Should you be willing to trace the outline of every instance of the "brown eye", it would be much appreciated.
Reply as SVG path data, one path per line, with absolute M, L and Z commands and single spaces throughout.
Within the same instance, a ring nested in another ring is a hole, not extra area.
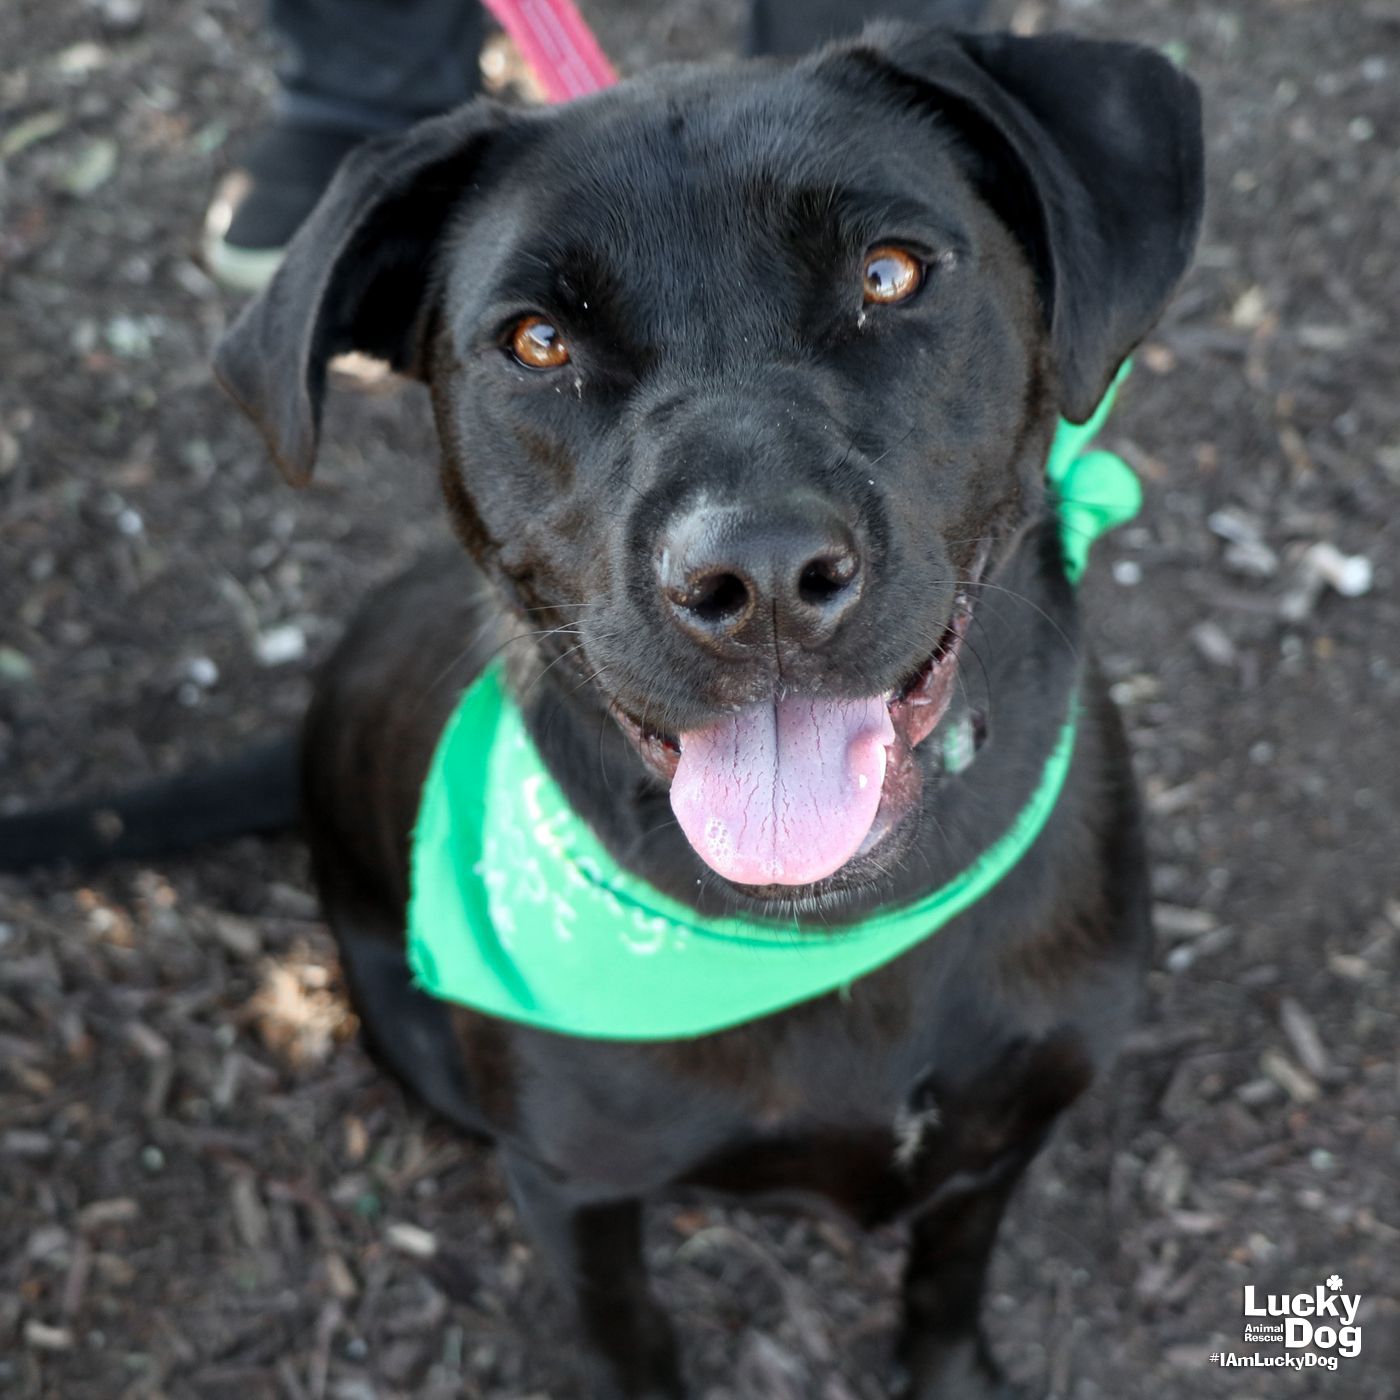
M 885 246 L 872 249 L 866 256 L 864 267 L 864 299 L 866 303 L 893 304 L 906 300 L 918 290 L 922 283 L 924 272 L 922 264 L 911 254 L 897 247 Z
M 522 319 L 515 327 L 511 335 L 510 348 L 515 358 L 525 366 L 538 369 L 552 369 L 568 363 L 571 357 L 566 343 L 556 327 L 542 316 L 534 315 Z

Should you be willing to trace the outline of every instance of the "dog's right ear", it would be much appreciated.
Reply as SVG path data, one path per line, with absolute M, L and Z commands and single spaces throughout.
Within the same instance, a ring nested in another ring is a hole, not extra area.
M 434 249 L 448 217 L 469 188 L 486 140 L 505 123 L 504 112 L 492 102 L 480 101 L 400 133 L 373 138 L 351 152 L 318 205 L 296 235 L 271 283 L 245 308 L 217 346 L 213 365 L 220 383 L 258 427 L 274 460 L 291 483 L 303 486 L 310 478 L 316 457 L 327 367 L 334 355 L 355 350 L 386 360 L 399 373 L 419 375 L 434 285 Z

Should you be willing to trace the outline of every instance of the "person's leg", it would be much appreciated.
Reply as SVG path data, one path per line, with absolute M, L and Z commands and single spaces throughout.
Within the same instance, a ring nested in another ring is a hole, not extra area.
M 467 101 L 475 94 L 485 15 L 476 0 L 269 0 L 269 23 L 285 54 L 279 73 L 282 87 L 278 116 L 303 124 L 372 132 L 399 128 Z
M 325 190 L 345 153 L 368 135 L 398 129 L 467 101 L 477 92 L 485 16 L 477 0 L 269 0 L 269 22 L 285 56 L 279 70 L 281 89 L 272 118 L 252 143 L 239 169 L 220 187 L 207 219 L 205 253 L 210 269 L 222 281 L 241 290 L 256 291 L 272 276 L 290 239 Z

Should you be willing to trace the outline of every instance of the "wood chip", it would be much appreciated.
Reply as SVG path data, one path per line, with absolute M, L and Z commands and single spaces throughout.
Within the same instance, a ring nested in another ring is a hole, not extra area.
M 357 1165 L 365 1159 L 369 1149 L 369 1133 L 363 1120 L 355 1114 L 345 1116 L 344 1125 L 345 1154 L 350 1163 Z
M 1160 816 L 1170 816 L 1198 803 L 1200 799 L 1202 790 L 1200 782 L 1194 779 L 1170 788 L 1157 790 L 1149 787 L 1147 794 L 1148 807 L 1153 814 Z
M 331 1252 L 325 1256 L 324 1265 L 328 1285 L 333 1296 L 343 1301 L 347 1301 L 355 1297 L 358 1292 L 358 1285 L 348 1265 L 339 1253 Z
M 1352 981 L 1364 981 L 1372 971 L 1367 959 L 1354 954 L 1335 953 L 1329 956 L 1328 963 L 1331 970 L 1337 975 Z
M 31 1159 L 49 1156 L 54 1150 L 55 1144 L 52 1138 L 42 1132 L 20 1129 L 8 1130 L 0 1139 L 0 1155 L 4 1155 Z
M 1218 623 L 1207 619 L 1192 628 L 1191 637 L 1198 652 L 1207 660 L 1215 665 L 1228 668 L 1233 666 L 1238 658 L 1238 653 L 1232 638 Z
M 1196 1236 L 1218 1233 L 1226 1224 L 1224 1217 L 1210 1212 L 1190 1210 L 1178 1210 L 1171 1213 L 1170 1220 L 1175 1229 L 1184 1234 Z
M 1280 1006 L 1281 1025 L 1303 1067 L 1315 1078 L 1326 1078 L 1330 1068 L 1329 1058 L 1313 1017 L 1301 1004 L 1292 998 L 1284 998 Z
M 85 1239 L 79 1238 L 75 1243 L 60 1300 L 60 1308 L 63 1316 L 71 1320 L 77 1317 L 82 1310 L 93 1263 L 93 1250 Z
M 93 1260 L 93 1270 L 103 1282 L 120 1289 L 128 1288 L 135 1280 L 137 1272 L 135 1266 L 123 1256 L 111 1253 L 97 1253 Z
M 137 1219 L 140 1213 L 138 1203 L 132 1198 L 119 1197 L 95 1201 L 82 1208 L 77 1216 L 79 1228 L 84 1231 L 94 1231 L 110 1225 L 128 1223 Z
M 340 1301 L 332 1299 L 323 1306 L 316 1325 L 313 1351 L 307 1370 L 307 1390 L 312 1400 L 321 1400 L 326 1393 L 329 1374 L 332 1343 L 344 1320 L 344 1314 Z
M 1321 1091 L 1315 1080 L 1277 1050 L 1265 1050 L 1260 1059 L 1261 1068 L 1271 1078 L 1297 1103 L 1306 1104 L 1314 1102 L 1320 1097 Z
M 26 1245 L 25 1254 L 28 1259 L 38 1261 L 57 1256 L 67 1256 L 72 1238 L 67 1229 L 58 1225 L 49 1224 L 39 1227 L 31 1232 Z
M 1174 1370 L 1203 1370 L 1210 1350 L 1220 1350 L 1212 1343 L 1199 1342 L 1175 1344 L 1166 1348 L 1162 1354 L 1164 1362 Z
M 1247 1106 L 1259 1106 L 1277 1097 L 1280 1088 L 1276 1080 L 1266 1077 L 1251 1080 L 1238 1086 L 1235 1091 L 1235 1095 L 1239 1101 Z
M 255 1177 L 250 1172 L 238 1172 L 230 1181 L 230 1202 L 240 1239 L 249 1249 L 260 1250 L 266 1245 L 269 1237 L 269 1225 L 267 1213 L 259 1194 Z
M 1217 926 L 1217 919 L 1207 911 L 1158 901 L 1153 905 L 1153 919 L 1158 930 L 1167 936 L 1181 938 L 1196 938 L 1208 933 Z
M 400 1222 L 387 1225 L 385 1232 L 386 1241 L 394 1248 L 412 1257 L 424 1259 L 431 1258 L 436 1254 L 438 1246 L 435 1235 L 427 1230 L 415 1225 Z
M 24 1339 L 27 1345 L 37 1350 L 56 1352 L 70 1350 L 74 1343 L 73 1334 L 69 1328 L 51 1326 L 31 1319 L 24 1324 Z
M 143 1022 L 133 1021 L 127 1028 L 128 1038 L 143 1056 L 153 1061 L 170 1059 L 171 1051 L 170 1044 L 164 1037 Z
M 213 928 L 218 941 L 232 954 L 241 959 L 252 960 L 258 957 L 264 948 L 260 929 L 251 921 L 234 916 L 221 914 L 215 918 Z

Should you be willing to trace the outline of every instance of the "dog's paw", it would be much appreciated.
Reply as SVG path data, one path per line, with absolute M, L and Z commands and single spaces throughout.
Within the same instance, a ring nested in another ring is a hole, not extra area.
M 904 1367 L 893 1390 L 896 1400 L 1041 1400 L 1040 1394 L 1009 1379 L 980 1345 L 973 1341 L 924 1351 L 912 1365 Z
M 639 1389 L 628 1386 L 619 1386 L 615 1379 L 594 1377 L 583 1380 L 581 1393 L 585 1400 L 687 1400 L 688 1393 L 678 1380 L 669 1380 L 647 1385 Z
M 639 1338 L 633 1346 L 605 1352 L 585 1352 L 578 1357 L 580 1388 L 585 1400 L 687 1400 L 688 1391 L 682 1378 L 679 1354 L 672 1330 L 666 1318 L 658 1310 L 650 1313 L 650 1322 L 638 1327 Z
M 947 1376 L 908 1382 L 894 1391 L 895 1400 L 1041 1400 L 1040 1392 L 1032 1390 L 1001 1376 L 981 1375 L 966 1375 L 955 1379 Z

